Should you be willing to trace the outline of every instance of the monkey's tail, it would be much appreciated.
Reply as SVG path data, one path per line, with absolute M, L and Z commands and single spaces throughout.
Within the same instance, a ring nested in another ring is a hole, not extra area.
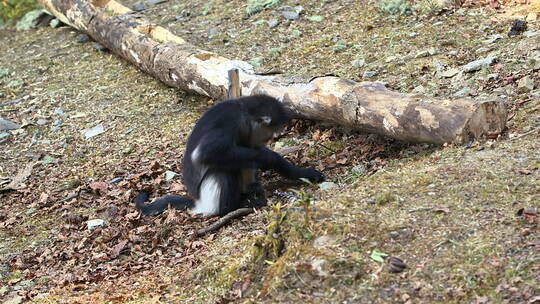
M 145 191 L 141 191 L 135 198 L 134 201 L 137 209 L 139 209 L 145 216 L 152 215 L 156 215 L 164 211 L 170 206 L 176 209 L 181 210 L 186 210 L 194 207 L 194 202 L 191 198 L 175 195 L 167 195 L 157 199 L 150 204 L 146 205 L 145 203 L 149 197 L 149 193 Z

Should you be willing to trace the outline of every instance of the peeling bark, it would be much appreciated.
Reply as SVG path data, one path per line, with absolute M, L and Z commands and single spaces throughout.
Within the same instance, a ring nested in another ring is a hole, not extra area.
M 211 52 L 201 50 L 163 28 L 152 23 L 141 15 L 134 12 L 114 0 L 37 0 L 62 21 L 89 35 L 112 51 L 170 86 L 218 99 L 226 99 L 228 91 L 228 70 L 240 69 L 241 88 L 245 95 L 265 94 L 278 98 L 298 117 L 331 122 L 366 132 L 375 133 L 410 142 L 445 143 L 464 143 L 487 135 L 501 133 L 506 124 L 507 112 L 504 103 L 499 100 L 487 100 L 479 101 L 467 99 L 441 100 L 390 91 L 378 82 L 357 82 L 330 76 L 307 79 L 286 78 L 279 76 L 256 75 L 251 65 L 246 62 L 228 59 Z

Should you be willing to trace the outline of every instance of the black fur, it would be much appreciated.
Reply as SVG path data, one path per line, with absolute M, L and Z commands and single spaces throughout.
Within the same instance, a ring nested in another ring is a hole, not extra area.
M 201 197 L 201 185 L 205 179 L 210 178 L 218 184 L 220 189 L 218 207 L 215 214 L 222 215 L 245 206 L 258 206 L 267 204 L 261 184 L 256 182 L 247 186 L 247 193 L 242 193 L 241 171 L 247 168 L 257 169 L 273 169 L 285 177 L 293 179 L 306 178 L 314 182 L 321 182 L 325 177 L 316 169 L 296 167 L 277 153 L 265 147 L 266 142 L 272 138 L 273 133 L 278 131 L 288 122 L 289 117 L 281 103 L 272 97 L 259 95 L 224 101 L 213 106 L 202 116 L 196 124 L 188 140 L 183 162 L 183 181 L 192 199 L 174 195 L 168 195 L 155 201 L 148 205 L 143 204 L 148 198 L 148 194 L 139 194 L 135 200 L 137 207 L 146 215 L 158 214 L 170 206 L 183 210 L 196 207 L 197 202 Z M 196 159 L 192 158 L 197 148 Z
M 149 205 L 145 205 L 145 203 L 149 197 L 149 193 L 145 191 L 141 191 L 134 199 L 136 206 L 144 215 L 156 215 L 167 209 L 169 205 L 176 209 L 181 210 L 186 210 L 194 207 L 194 201 L 188 197 L 184 197 L 176 195 L 167 195 L 154 201 Z

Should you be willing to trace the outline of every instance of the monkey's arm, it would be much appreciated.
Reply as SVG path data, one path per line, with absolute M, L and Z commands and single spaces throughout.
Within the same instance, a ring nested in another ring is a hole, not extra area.
M 267 148 L 260 148 L 265 151 L 262 152 L 267 155 L 271 155 L 271 159 L 270 166 L 264 166 L 260 169 L 273 169 L 282 175 L 288 178 L 293 179 L 307 178 L 309 180 L 316 183 L 324 181 L 324 175 L 316 169 L 310 168 L 302 168 L 294 165 L 290 162 L 285 159 L 277 153 Z
M 233 139 L 223 134 L 213 136 L 206 136 L 201 142 L 194 153 L 195 157 L 192 156 L 192 160 L 201 164 L 217 168 L 232 170 L 247 168 L 258 168 L 272 166 L 274 159 L 273 151 L 266 149 L 258 149 L 241 146 L 236 145 Z

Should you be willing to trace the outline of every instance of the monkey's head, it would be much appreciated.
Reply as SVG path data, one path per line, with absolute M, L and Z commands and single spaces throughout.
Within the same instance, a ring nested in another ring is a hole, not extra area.
M 275 98 L 263 95 L 256 95 L 246 98 L 245 104 L 250 117 L 251 132 L 250 133 L 250 145 L 254 147 L 262 147 L 266 145 L 268 141 L 274 138 L 275 134 L 279 133 L 290 119 L 290 117 L 281 103 L 277 100 Z

